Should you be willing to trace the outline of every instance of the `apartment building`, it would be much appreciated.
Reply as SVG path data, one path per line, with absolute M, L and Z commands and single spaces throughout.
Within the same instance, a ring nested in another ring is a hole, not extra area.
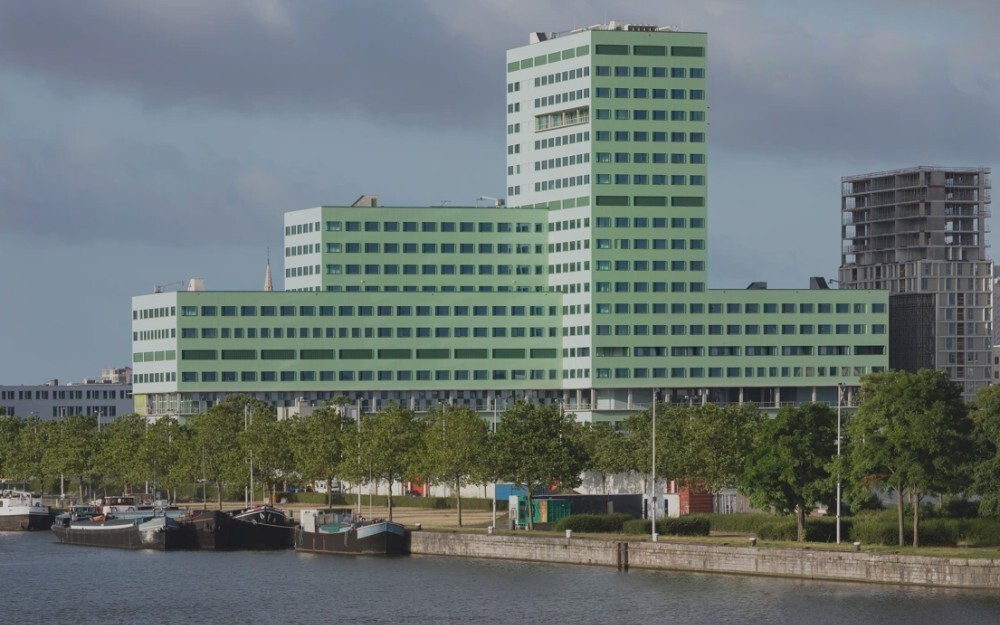
M 990 215 L 990 168 L 917 167 L 844 177 L 842 181 L 842 260 L 839 272 L 840 287 L 850 289 L 887 289 L 890 293 L 890 368 L 913 371 L 923 368 L 943 370 L 964 387 L 964 396 L 969 400 L 992 380 L 993 302 L 994 265 L 987 255 L 987 220 Z

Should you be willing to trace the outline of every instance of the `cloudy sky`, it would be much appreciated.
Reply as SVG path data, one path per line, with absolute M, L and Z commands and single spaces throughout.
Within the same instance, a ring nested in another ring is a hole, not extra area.
M 839 0 L 835 3 L 776 0 L 398 0 L 394 1 L 288 0 L 0 0 L 0 384 L 35 384 L 54 377 L 71 382 L 130 362 L 130 297 L 161 285 L 200 276 L 212 290 L 260 290 L 268 247 L 280 275 L 283 212 L 324 204 L 348 204 L 364 192 L 380 194 L 383 205 L 474 205 L 477 197 L 504 195 L 504 50 L 526 43 L 529 31 L 561 31 L 614 19 L 709 32 L 710 168 L 710 287 L 740 289 L 753 280 L 766 280 L 772 288 L 806 287 L 808 275 L 834 276 L 839 262 L 839 176 L 916 165 L 992 165 L 1000 143 L 1000 61 L 994 45 L 1000 5 L 993 0 Z

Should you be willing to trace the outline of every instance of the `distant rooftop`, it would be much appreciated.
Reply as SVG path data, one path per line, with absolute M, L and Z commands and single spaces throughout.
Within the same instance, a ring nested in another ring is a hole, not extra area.
M 842 177 L 842 182 L 848 182 L 873 178 L 877 178 L 911 173 L 936 171 L 955 172 L 959 173 L 964 172 L 973 172 L 987 174 L 991 174 L 991 168 L 979 166 L 967 167 L 941 166 L 935 166 L 920 166 L 853 175 Z
M 542 42 L 547 40 L 582 32 L 598 30 L 603 31 L 659 32 L 679 32 L 680 30 L 678 26 L 669 25 L 665 26 L 658 26 L 650 24 L 642 24 L 626 23 L 622 21 L 613 20 L 605 24 L 597 24 L 585 27 L 579 27 L 571 30 L 559 32 L 533 32 L 529 34 L 529 43 L 533 44 Z

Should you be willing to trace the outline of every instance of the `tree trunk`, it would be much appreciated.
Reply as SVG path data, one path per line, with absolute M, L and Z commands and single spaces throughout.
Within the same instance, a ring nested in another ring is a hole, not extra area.
M 455 488 L 457 504 L 458 522 L 458 526 L 462 528 L 462 507 L 460 487 L 460 481 L 456 476 L 455 483 Z
M 216 486 L 217 492 L 218 510 L 222 510 L 223 506 L 222 487 L 221 482 L 216 481 Z
M 797 527 L 797 541 L 801 543 L 806 542 L 805 521 L 805 509 L 804 505 L 800 504 L 796 506 L 795 511 Z
M 529 531 L 533 529 L 533 517 L 532 502 L 530 486 L 527 490 L 527 510 L 526 527 Z
M 897 495 L 897 509 L 898 531 L 898 542 L 899 546 L 903 546 L 905 541 L 904 532 L 904 512 L 903 491 L 901 483 L 896 485 Z
M 326 497 L 327 503 L 327 507 L 330 508 L 332 507 L 332 480 L 328 478 L 326 481 L 327 489 Z
M 387 494 L 388 520 L 391 522 L 393 519 L 393 510 L 392 489 L 393 481 L 390 479 L 388 483 Z
M 602 494 L 607 495 L 607 479 L 606 474 L 602 472 L 601 475 Z
M 920 497 L 920 490 L 914 490 L 912 494 L 913 500 L 913 547 L 919 547 L 919 519 Z

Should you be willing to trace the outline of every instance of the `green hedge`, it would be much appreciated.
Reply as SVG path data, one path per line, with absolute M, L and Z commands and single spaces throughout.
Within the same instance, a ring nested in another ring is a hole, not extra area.
M 854 517 L 851 539 L 865 544 L 888 545 L 898 545 L 898 521 L 894 512 L 888 511 L 884 513 L 858 515 Z M 950 519 L 922 519 L 920 523 L 920 544 L 924 546 L 953 546 L 958 544 L 961 525 L 971 525 L 970 521 Z M 904 544 L 911 545 L 913 539 L 912 518 L 904 518 Z M 989 536 L 984 524 L 979 528 L 983 537 Z
M 569 529 L 577 532 L 586 533 L 620 533 L 624 523 L 632 519 L 632 516 L 624 513 L 615 513 L 611 514 L 580 514 L 568 516 L 556 522 L 552 529 L 562 531 Z
M 710 524 L 707 519 L 690 516 L 675 518 L 657 520 L 657 533 L 664 535 L 687 536 L 708 536 L 710 532 Z M 651 534 L 652 530 L 651 519 L 634 519 L 624 522 L 622 532 L 628 534 Z

